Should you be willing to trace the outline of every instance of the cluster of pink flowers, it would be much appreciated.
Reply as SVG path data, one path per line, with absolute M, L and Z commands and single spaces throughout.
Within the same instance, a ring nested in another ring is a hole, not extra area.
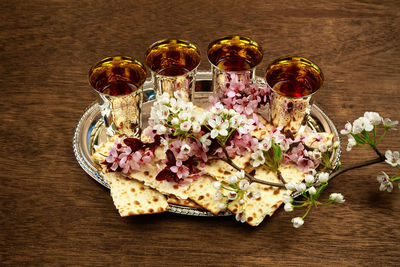
M 116 138 L 113 146 L 111 147 L 105 160 L 103 163 L 107 166 L 108 170 L 113 172 L 116 171 L 120 171 L 126 174 L 139 170 L 143 166 L 150 162 L 154 157 L 154 153 L 153 149 L 148 144 L 146 145 L 138 139 L 130 138 L 126 138 L 120 139 Z
M 267 85 L 263 87 L 259 87 L 257 83 L 253 83 L 248 76 L 239 76 L 234 73 L 228 73 L 226 79 L 227 81 L 223 87 L 221 91 L 219 96 L 211 99 L 216 103 L 219 97 L 226 108 L 234 110 L 240 114 L 250 115 L 257 112 L 259 108 L 261 108 L 268 104 L 270 99 L 271 89 Z
M 310 152 L 306 149 L 302 142 L 298 142 L 296 146 L 294 142 L 293 145 L 289 150 L 285 152 L 284 157 L 284 163 L 289 163 L 291 162 L 297 165 L 303 172 L 307 173 L 316 168 L 317 168 L 320 163 L 320 153 Z

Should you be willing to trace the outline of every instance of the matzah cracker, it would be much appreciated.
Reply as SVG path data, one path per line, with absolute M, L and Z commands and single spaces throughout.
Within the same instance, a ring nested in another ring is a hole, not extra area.
M 117 209 L 122 217 L 134 215 L 160 213 L 168 210 L 168 204 L 165 196 L 139 182 L 124 177 L 119 173 L 113 172 L 104 174 L 104 177 L 110 186 L 111 190 L 110 191 L 115 205 Z
M 227 163 L 219 159 L 213 159 L 208 161 L 205 165 L 206 166 L 199 168 L 202 170 L 207 174 L 219 181 L 223 182 L 227 182 L 227 180 L 230 175 L 234 175 L 237 171 L 237 170 Z M 247 155 L 241 156 L 235 156 L 232 160 L 238 167 L 242 169 L 246 169 L 247 166 L 250 161 L 251 157 L 250 153 L 245 154 Z
M 91 155 L 91 159 L 98 164 L 101 165 L 101 163 L 105 161 L 105 159 L 107 156 L 109 151 L 114 144 L 116 138 L 121 138 L 117 135 L 114 135 L 106 142 L 101 143 L 100 145 L 97 145 L 94 147 L 96 152 Z
M 208 176 L 202 176 L 192 183 L 190 187 L 187 191 L 188 197 L 197 203 L 205 209 L 211 212 L 216 215 L 222 211 L 226 210 L 227 198 L 223 198 L 218 201 L 215 196 L 218 190 L 213 187 L 213 183 L 215 180 Z M 219 207 L 221 203 L 224 207 Z
M 243 205 L 245 213 L 244 215 L 247 223 L 253 226 L 259 225 L 267 215 L 271 216 L 279 207 L 283 202 L 283 194 L 291 194 L 291 191 L 283 188 L 269 186 L 258 183 L 251 183 L 247 191 L 255 191 L 260 193 L 260 198 L 256 199 L 250 199 L 244 198 L 245 204 Z M 294 165 L 289 164 L 282 167 L 280 169 L 282 176 L 287 182 L 291 181 L 298 183 L 304 180 L 306 174 L 302 172 Z M 264 167 L 257 168 L 254 177 L 266 181 L 281 183 L 281 182 L 275 173 L 268 170 Z M 239 212 L 241 207 L 238 200 L 234 200 L 228 207 L 229 210 L 236 214 Z
M 193 201 L 189 199 L 184 199 L 186 200 L 179 199 L 176 197 L 172 195 L 168 195 L 167 202 L 170 204 L 172 204 L 184 206 L 198 209 L 202 209 L 202 207 Z
M 160 162 L 154 161 L 142 167 L 140 171 L 135 171 L 130 174 L 129 177 L 137 180 L 142 182 L 146 185 L 152 188 L 157 190 L 161 193 L 168 195 L 171 194 L 175 195 L 178 199 L 187 199 L 188 197 L 186 191 L 190 185 L 180 185 L 169 182 L 165 180 L 161 181 L 155 180 L 158 173 L 158 169 L 156 165 L 157 164 L 163 169 L 166 165 Z
M 258 115 L 257 114 L 260 123 L 265 126 L 264 128 L 258 127 L 249 133 L 252 135 L 252 136 L 257 138 L 258 139 L 263 139 L 268 133 L 274 129 L 274 126 L 266 121 L 262 116 Z

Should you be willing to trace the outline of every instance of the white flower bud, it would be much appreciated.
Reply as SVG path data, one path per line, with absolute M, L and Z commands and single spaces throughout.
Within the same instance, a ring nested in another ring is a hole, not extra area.
M 308 189 L 308 193 L 311 195 L 315 195 L 317 191 L 316 190 L 314 186 L 313 186 Z
M 344 203 L 345 201 L 344 197 L 343 196 L 341 193 L 332 193 L 330 196 L 330 200 L 331 200 L 335 203 Z
M 304 192 L 305 191 L 307 187 L 306 186 L 304 183 L 300 183 L 296 185 L 296 190 L 299 192 Z
M 322 172 L 318 174 L 318 181 L 322 183 L 326 183 L 329 179 L 329 173 L 325 172 Z
M 285 184 L 286 189 L 293 191 L 296 190 L 296 184 L 292 181 L 289 182 Z
M 304 224 L 304 220 L 300 217 L 296 217 L 292 219 L 291 222 L 292 222 L 294 227 L 297 228 L 298 228 Z
M 233 175 L 230 175 L 228 178 L 228 183 L 236 183 L 238 181 L 237 176 Z
M 284 206 L 284 210 L 287 212 L 289 212 L 293 211 L 293 205 L 290 203 L 286 203 Z
M 216 189 L 220 189 L 221 185 L 221 183 L 217 181 L 213 182 L 213 187 Z
M 286 205 L 286 203 L 291 203 L 293 200 L 294 199 L 290 196 L 286 194 L 284 195 L 283 196 L 283 201 Z
M 313 183 L 315 180 L 314 176 L 309 174 L 310 175 L 306 175 L 305 180 L 306 183 Z

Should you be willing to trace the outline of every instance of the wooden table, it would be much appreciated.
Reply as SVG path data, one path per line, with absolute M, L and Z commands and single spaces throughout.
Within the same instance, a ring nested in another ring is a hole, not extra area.
M 0 2 L 0 54 L 1 122 L 0 265 L 84 265 L 190 266 L 322 265 L 399 265 L 399 250 L 400 192 L 396 187 L 392 193 L 380 192 L 376 177 L 383 169 L 394 175 L 388 164 L 380 164 L 347 173 L 332 181 L 323 196 L 328 199 L 330 192 L 341 192 L 346 198 L 346 204 L 313 209 L 302 228 L 294 229 L 290 221 L 292 217 L 301 216 L 303 211 L 287 213 L 281 208 L 274 216 L 255 228 L 237 222 L 232 218 L 202 218 L 168 214 L 120 218 L 106 189 L 89 177 L 79 166 L 74 156 L 71 144 L 75 125 L 83 112 L 96 98 L 88 83 L 87 71 L 93 63 L 104 57 L 117 54 L 130 55 L 143 61 L 145 48 L 153 42 L 168 37 L 177 37 L 189 40 L 198 45 L 202 53 L 201 71 L 210 69 L 206 54 L 207 44 L 215 38 L 234 33 L 250 36 L 264 47 L 264 58 L 257 71 L 261 76 L 271 60 L 286 55 L 302 55 L 315 61 L 324 71 L 326 82 L 316 98 L 317 103 L 333 120 L 339 129 L 368 111 L 376 111 L 387 117 L 399 120 L 400 86 L 400 6 L 398 1 L 245 1 L 146 1 L 25 1 L 11 0 Z M 349 165 L 374 156 L 372 151 L 357 149 L 351 153 L 343 152 L 342 165 Z M 392 131 L 380 149 L 400 150 L 400 131 Z

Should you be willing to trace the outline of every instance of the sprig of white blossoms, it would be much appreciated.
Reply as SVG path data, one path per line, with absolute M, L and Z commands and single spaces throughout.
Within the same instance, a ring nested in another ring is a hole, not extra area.
M 330 196 L 328 201 L 324 202 L 317 201 L 323 190 L 327 187 L 329 178 L 329 173 L 322 172 L 315 175 L 311 174 L 306 175 L 304 182 L 296 184 L 293 182 L 289 182 L 285 185 L 288 190 L 295 191 L 295 195 L 301 194 L 305 200 L 297 200 L 293 199 L 290 195 L 285 194 L 283 198 L 284 206 L 284 210 L 287 212 L 292 212 L 296 208 L 302 208 L 306 207 L 307 209 L 305 213 L 302 217 L 296 217 L 292 219 L 293 227 L 298 228 L 304 224 L 304 219 L 308 214 L 312 207 L 320 205 L 328 205 L 336 203 L 344 203 L 345 201 L 343 195 L 339 193 L 332 193 Z M 314 186 L 316 181 L 320 182 L 321 186 L 317 188 Z
M 348 136 L 348 140 L 347 151 L 349 151 L 355 146 L 368 146 L 374 149 L 382 159 L 382 155 L 376 148 L 388 131 L 399 123 L 398 121 L 393 121 L 388 118 L 382 118 L 377 112 L 365 112 L 363 117 L 358 118 L 353 123 L 347 122 L 345 126 L 345 129 L 341 130 L 341 134 Z M 377 180 L 380 184 L 379 191 L 385 191 L 392 192 L 393 188 L 393 182 L 400 180 L 400 176 L 391 177 L 383 171 L 382 174 L 377 176 Z M 384 161 L 388 164 L 397 169 L 400 170 L 400 152 L 388 150 L 385 153 Z M 384 128 L 383 132 L 378 138 L 377 133 L 378 127 L 381 123 Z M 400 183 L 398 185 L 400 189 Z
M 357 119 L 352 123 L 348 122 L 344 125 L 346 127 L 339 132 L 343 135 L 348 135 L 348 144 L 346 150 L 349 151 L 355 146 L 368 145 L 374 147 L 378 145 L 389 129 L 393 128 L 394 126 L 398 124 L 398 121 L 392 121 L 388 118 L 383 119 L 377 112 L 365 112 L 363 116 Z M 378 139 L 376 135 L 377 133 L 377 126 L 382 124 L 384 128 L 384 132 Z M 372 132 L 372 134 L 369 133 Z
M 246 219 L 245 212 L 246 200 L 259 199 L 261 195 L 258 191 L 253 191 L 249 190 L 250 182 L 246 179 L 244 170 L 235 173 L 235 175 L 230 175 L 227 180 L 227 184 L 216 181 L 213 183 L 213 187 L 218 190 L 216 193 L 215 198 L 216 200 L 227 199 L 227 204 L 223 203 L 218 204 L 220 209 L 225 209 L 229 203 L 236 200 L 239 205 L 239 209 L 235 217 L 237 221 L 244 223 Z

